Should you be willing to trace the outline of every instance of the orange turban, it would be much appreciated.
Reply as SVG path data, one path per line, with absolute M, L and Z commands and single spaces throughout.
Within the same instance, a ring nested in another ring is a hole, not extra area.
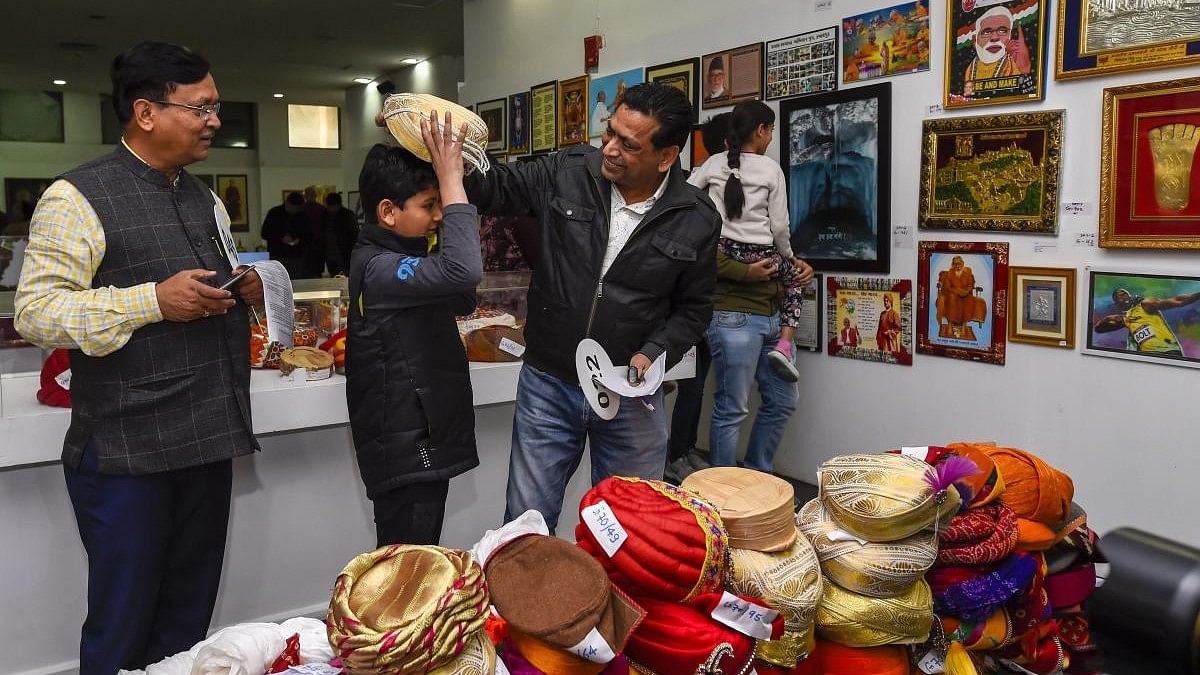
M 909 675 L 910 671 L 908 652 L 905 647 L 897 645 L 863 648 L 846 647 L 835 642 L 822 640 L 818 642 L 817 654 L 821 660 L 822 672 L 826 675 Z
M 980 468 L 980 473 L 962 479 L 972 488 L 971 507 L 979 507 L 995 501 L 1005 490 L 1005 481 L 995 462 L 988 454 L 986 450 L 990 447 L 982 444 L 963 442 L 949 443 L 946 448 L 949 453 L 958 455 L 971 461 Z
M 1073 497 L 1073 484 L 1069 476 L 1051 466 L 1031 453 L 1018 449 L 1010 448 L 982 446 L 995 462 L 1007 488 L 999 499 L 1014 510 L 1018 516 L 1049 525 L 1056 525 L 1068 517 Z

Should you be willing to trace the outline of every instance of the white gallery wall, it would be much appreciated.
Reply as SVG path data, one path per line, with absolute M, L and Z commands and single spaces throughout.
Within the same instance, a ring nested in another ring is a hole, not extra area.
M 911 368 L 801 353 L 801 404 L 790 424 L 777 459 L 777 470 L 812 482 L 817 465 L 831 455 L 965 439 L 991 440 L 1033 451 L 1074 477 L 1077 501 L 1087 509 L 1093 526 L 1102 533 L 1119 525 L 1133 525 L 1200 546 L 1200 521 L 1193 517 L 1200 458 L 1196 419 L 1200 401 L 1200 370 L 1087 356 L 1077 351 L 1010 343 L 1005 367 L 916 354 Z M 470 103 L 502 97 L 553 79 L 564 79 L 583 74 L 583 37 L 599 32 L 605 37 L 596 76 L 680 59 L 838 24 L 842 18 L 893 4 L 884 0 L 837 0 L 820 12 L 811 0 L 743 0 L 736 3 L 689 0 L 563 2 L 559 0 L 465 0 L 465 78 L 459 101 Z M 1144 271 L 1200 274 L 1200 253 L 1117 251 L 1076 245 L 1076 233 L 1097 233 L 1100 160 L 1101 93 L 1104 87 L 1200 75 L 1200 66 L 1060 82 L 1049 75 L 1044 103 L 985 107 L 955 115 L 1066 109 L 1061 201 L 1088 203 L 1086 216 L 1060 216 L 1058 236 L 918 231 L 916 240 L 1010 241 L 1010 264 L 1079 268 L 1081 283 L 1087 265 Z M 891 224 L 916 227 L 921 123 L 931 105 L 942 102 L 946 3 L 931 3 L 932 64 L 929 72 L 885 78 L 892 83 Z M 916 279 L 916 245 L 892 249 L 891 277 Z M 767 153 L 778 159 L 778 142 Z M 1053 22 L 1049 54 L 1054 54 Z

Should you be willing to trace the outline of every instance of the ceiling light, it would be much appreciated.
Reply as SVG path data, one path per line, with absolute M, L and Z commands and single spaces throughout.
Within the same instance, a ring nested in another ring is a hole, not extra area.
M 56 79 L 52 81 L 53 84 L 59 86 L 63 86 L 67 84 L 67 81 L 62 79 Z
M 405 65 L 414 65 L 419 63 L 426 59 L 422 57 L 411 57 L 402 60 L 401 63 Z
M 283 93 L 274 93 L 272 96 L 275 98 L 283 98 L 285 94 Z
M 373 78 L 367 77 L 356 77 L 353 81 L 359 84 L 369 84 L 373 82 Z

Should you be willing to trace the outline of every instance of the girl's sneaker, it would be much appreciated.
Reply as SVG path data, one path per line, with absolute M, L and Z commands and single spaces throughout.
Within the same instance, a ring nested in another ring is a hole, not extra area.
M 774 372 L 787 382 L 797 382 L 799 378 L 799 373 L 794 363 L 793 346 L 790 341 L 780 339 L 768 355 L 768 361 Z

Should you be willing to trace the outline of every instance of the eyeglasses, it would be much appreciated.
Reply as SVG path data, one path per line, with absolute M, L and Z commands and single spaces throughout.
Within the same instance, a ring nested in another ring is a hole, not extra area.
M 1010 33 L 1010 29 L 1006 27 L 990 28 L 991 27 L 980 30 L 980 35 L 985 39 L 990 38 L 994 35 L 999 38 L 1004 38 L 1008 37 Z
M 211 116 L 218 114 L 221 106 L 220 102 L 198 106 L 167 101 L 151 101 L 159 105 L 180 107 L 193 111 L 196 116 L 202 120 L 205 120 Z

